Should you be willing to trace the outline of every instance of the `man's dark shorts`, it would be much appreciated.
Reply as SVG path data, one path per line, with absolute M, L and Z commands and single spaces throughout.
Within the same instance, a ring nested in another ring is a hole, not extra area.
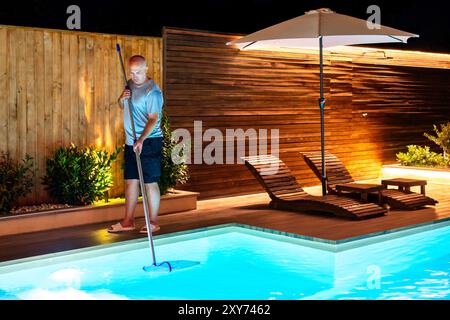
M 143 146 L 140 158 L 142 165 L 144 179 L 144 183 L 152 183 L 160 181 L 161 171 L 161 160 L 163 139 L 161 136 L 156 138 L 148 138 L 144 140 Z M 125 145 L 125 166 L 124 177 L 126 180 L 131 179 L 139 179 L 135 154 L 132 146 Z

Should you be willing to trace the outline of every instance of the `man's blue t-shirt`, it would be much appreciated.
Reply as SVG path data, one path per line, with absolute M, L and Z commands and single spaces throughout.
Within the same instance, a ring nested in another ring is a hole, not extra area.
M 160 87 L 151 79 L 150 79 L 140 85 L 136 85 L 132 80 L 127 81 L 132 93 L 133 115 L 137 139 L 139 139 L 149 119 L 148 115 L 152 113 L 158 113 L 157 121 L 151 133 L 146 138 L 162 137 L 161 122 L 163 103 L 163 97 Z M 126 138 L 125 144 L 132 146 L 134 142 L 129 112 L 129 105 L 128 100 L 125 100 L 124 107 L 124 126 Z

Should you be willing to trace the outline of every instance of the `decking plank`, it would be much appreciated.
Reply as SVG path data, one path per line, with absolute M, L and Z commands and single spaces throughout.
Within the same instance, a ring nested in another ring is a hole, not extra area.
M 331 240 L 339 240 L 351 237 L 357 237 L 370 233 L 377 232 L 445 219 L 450 219 L 450 185 L 436 184 L 430 182 L 427 190 L 431 196 L 440 202 L 434 207 L 428 207 L 414 211 L 391 210 L 387 215 L 373 219 L 354 221 L 328 215 L 320 215 L 301 212 L 294 212 L 270 209 L 268 205 L 270 199 L 265 192 L 248 195 L 205 200 L 199 201 L 196 210 L 166 215 L 159 217 L 161 228 L 157 235 L 228 223 L 239 223 L 286 232 Z M 96 224 L 6 237 L 0 237 L 0 261 L 4 261 L 42 254 L 87 247 L 145 237 L 137 232 L 119 235 L 107 233 L 106 229 L 111 223 Z M 307 192 L 316 195 L 320 195 L 321 191 L 320 187 L 306 188 Z M 144 219 L 136 219 L 136 225 L 141 227 L 144 223 Z M 376 180 L 364 181 L 370 183 Z

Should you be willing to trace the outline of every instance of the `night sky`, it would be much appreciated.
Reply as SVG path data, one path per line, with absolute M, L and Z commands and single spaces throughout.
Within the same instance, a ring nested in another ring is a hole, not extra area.
M 419 39 L 410 39 L 407 45 L 398 44 L 376 45 L 380 47 L 450 53 L 450 14 L 445 7 L 445 1 L 430 0 L 390 1 L 361 1 L 341 0 L 327 1 L 311 0 L 307 1 L 263 0 L 198 0 L 178 1 L 164 0 L 126 1 L 120 2 L 101 0 L 79 1 L 75 0 L 65 1 L 33 0 L 35 1 L 3 1 L 0 5 L 0 24 L 65 29 L 67 17 L 66 8 L 72 4 L 80 5 L 82 16 L 82 31 L 136 35 L 160 36 L 162 26 L 177 27 L 230 33 L 247 34 L 283 21 L 303 14 L 308 10 L 327 7 L 339 13 L 365 19 L 369 16 L 365 11 L 369 5 L 375 4 L 381 7 L 381 24 L 421 35 Z

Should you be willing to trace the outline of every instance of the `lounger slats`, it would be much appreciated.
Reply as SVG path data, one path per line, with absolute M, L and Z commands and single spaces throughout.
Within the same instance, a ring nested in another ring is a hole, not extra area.
M 273 208 L 278 209 L 312 211 L 327 212 L 340 216 L 355 219 L 361 219 L 384 215 L 388 210 L 373 203 L 365 203 L 346 197 L 340 197 L 333 195 L 328 195 L 324 197 L 318 196 L 313 196 L 305 192 L 299 184 L 287 166 L 279 158 L 272 156 L 265 155 L 261 156 L 244 157 L 245 165 L 252 173 L 268 193 L 272 200 L 270 204 Z M 263 174 L 264 170 L 276 168 L 277 165 L 279 170 L 268 175 Z
M 258 173 L 258 180 L 262 183 L 266 190 L 272 198 L 287 194 L 304 195 L 306 194 L 296 181 L 288 167 L 280 160 L 276 158 L 265 156 L 259 157 L 250 157 L 242 158 L 246 161 L 251 161 L 253 169 Z M 265 170 L 271 170 L 268 172 L 272 173 L 272 170 L 276 171 L 276 174 L 267 175 Z
M 352 183 L 354 181 L 347 169 L 339 159 L 326 151 L 325 156 L 327 176 L 327 183 L 329 184 L 329 188 L 333 188 L 333 193 L 337 193 L 337 190 L 335 190 L 335 185 L 338 184 Z M 310 153 L 303 153 L 304 160 L 317 176 L 321 179 L 322 161 L 321 152 L 312 152 Z
M 293 177 L 291 173 L 290 175 L 284 174 L 277 174 L 279 175 L 262 176 L 262 177 L 264 180 L 269 182 L 274 181 L 280 181 L 284 180 L 289 181 L 293 180 Z
M 410 192 L 408 193 L 393 189 L 386 189 L 381 192 L 384 200 L 387 203 L 393 208 L 405 210 L 413 210 L 418 209 L 426 205 L 435 205 L 437 201 L 421 194 Z M 336 186 L 338 184 L 353 183 L 354 181 L 350 174 L 340 159 L 328 152 L 325 152 L 325 156 L 327 176 L 327 188 L 330 193 L 335 194 L 337 193 Z M 321 152 L 309 152 L 307 153 L 301 153 L 305 161 L 320 180 L 322 167 Z M 349 196 L 358 197 L 360 196 L 354 193 L 343 193 Z M 370 198 L 376 199 L 378 198 L 378 194 L 372 193 Z
M 433 199 L 424 195 L 415 193 L 405 193 L 398 190 L 392 189 L 387 189 L 382 192 L 383 196 L 387 203 L 392 207 L 406 210 L 410 210 L 419 209 L 426 205 L 434 205 L 438 202 Z

